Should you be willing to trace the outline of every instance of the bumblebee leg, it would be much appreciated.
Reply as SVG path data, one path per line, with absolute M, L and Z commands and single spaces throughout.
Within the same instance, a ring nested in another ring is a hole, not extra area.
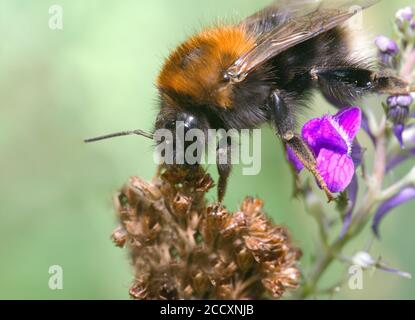
M 310 77 L 319 84 L 318 86 L 325 97 L 329 102 L 338 107 L 343 107 L 352 104 L 358 98 L 365 94 L 373 92 L 382 93 L 386 93 L 391 95 L 400 94 L 407 94 L 409 89 L 408 84 L 398 78 L 392 76 L 384 75 L 366 69 L 349 66 L 337 67 L 323 68 L 315 67 L 310 72 Z
M 293 188 L 292 197 L 295 198 L 296 198 L 303 193 L 303 188 L 301 179 L 297 171 L 294 166 L 289 166 L 290 171 L 292 175 L 293 184 Z M 287 157 L 287 150 L 285 144 L 282 144 L 281 146 L 281 150 Z
M 231 158 L 232 154 L 231 150 L 231 142 L 229 137 L 225 137 L 226 141 L 225 147 L 222 139 L 222 143 L 219 143 L 219 146 L 217 150 L 217 168 L 219 175 L 219 179 L 217 188 L 218 202 L 222 202 L 226 192 L 227 185 L 228 179 L 232 169 Z
M 306 169 L 312 173 L 325 193 L 329 201 L 335 200 L 332 194 L 328 189 L 327 185 L 316 168 L 316 160 L 314 155 L 307 145 L 298 134 L 295 133 L 295 121 L 292 112 L 285 102 L 281 97 L 280 92 L 277 90 L 270 95 L 270 104 L 274 111 L 274 120 L 278 135 L 279 135 L 285 144 L 289 146 Z

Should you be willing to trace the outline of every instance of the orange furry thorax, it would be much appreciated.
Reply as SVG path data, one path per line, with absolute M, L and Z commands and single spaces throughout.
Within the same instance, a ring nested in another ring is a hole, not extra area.
M 168 58 L 157 80 L 157 86 L 170 102 L 174 104 L 173 99 L 168 96 L 170 91 L 176 95 L 182 95 L 190 98 L 198 104 L 213 104 L 219 107 L 226 108 L 232 107 L 232 85 L 224 80 L 223 75 L 226 70 L 241 56 L 255 46 L 255 40 L 242 26 L 225 26 L 205 30 L 191 38 L 177 48 Z

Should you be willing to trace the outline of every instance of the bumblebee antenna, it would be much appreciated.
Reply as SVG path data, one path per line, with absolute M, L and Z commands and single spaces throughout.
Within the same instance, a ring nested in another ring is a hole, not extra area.
M 96 137 L 84 140 L 85 143 L 90 143 L 109 139 L 123 136 L 136 135 L 137 135 L 145 137 L 149 139 L 153 139 L 154 135 L 139 129 L 138 130 L 128 131 L 124 131 L 110 134 Z

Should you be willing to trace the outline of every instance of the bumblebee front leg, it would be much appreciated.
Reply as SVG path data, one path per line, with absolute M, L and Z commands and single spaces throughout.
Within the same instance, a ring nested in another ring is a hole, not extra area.
M 280 91 L 276 90 L 271 93 L 269 104 L 274 114 L 274 121 L 276 128 L 278 134 L 285 144 L 289 146 L 306 169 L 312 173 L 325 193 L 329 201 L 335 200 L 332 194 L 328 189 L 327 185 L 316 168 L 316 160 L 314 155 L 310 149 L 300 136 L 295 133 L 296 125 L 294 116 L 291 110 L 281 96 Z
M 219 175 L 219 179 L 217 187 L 218 202 L 222 202 L 226 192 L 227 184 L 229 176 L 231 172 L 232 166 L 231 161 L 232 163 L 232 152 L 231 137 L 224 137 L 219 143 L 217 150 L 217 154 L 216 158 L 217 164 L 217 168 Z

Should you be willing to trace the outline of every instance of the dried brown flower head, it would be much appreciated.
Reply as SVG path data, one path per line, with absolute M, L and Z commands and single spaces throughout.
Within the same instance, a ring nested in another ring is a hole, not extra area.
M 283 227 L 272 223 L 263 212 L 263 202 L 259 199 L 245 198 L 238 213 L 229 213 L 221 204 L 207 205 L 205 195 L 213 186 L 213 182 L 209 175 L 200 167 L 189 169 L 176 166 L 162 169 L 160 177 L 149 183 L 136 177 L 132 178 L 115 197 L 116 209 L 121 223 L 113 233 L 112 238 L 116 245 L 122 247 L 126 245 L 130 251 L 133 265 L 135 269 L 135 279 L 129 293 L 132 297 L 138 299 L 262 299 L 270 295 L 275 298 L 281 297 L 287 289 L 296 288 L 301 275 L 296 265 L 301 254 L 299 250 L 292 245 L 287 230 Z

